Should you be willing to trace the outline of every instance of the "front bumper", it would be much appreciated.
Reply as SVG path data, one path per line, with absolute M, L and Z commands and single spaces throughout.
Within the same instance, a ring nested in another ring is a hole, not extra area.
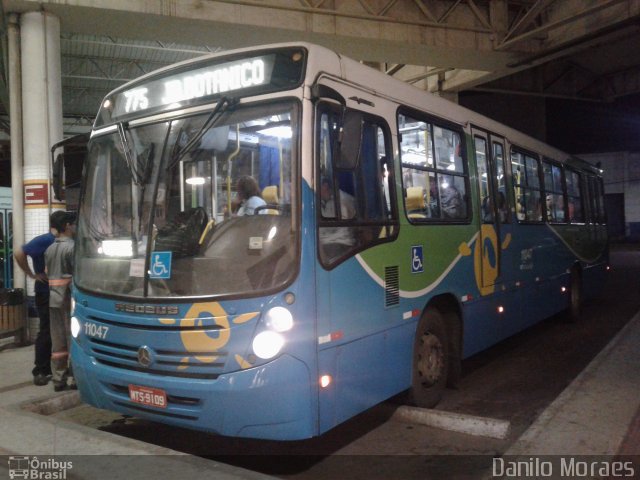
M 99 363 L 96 358 L 91 356 L 74 340 L 72 344 L 72 357 L 74 373 L 82 400 L 96 407 L 172 425 L 206 431 L 228 436 L 286 440 L 302 439 L 317 435 L 317 412 L 312 412 L 312 382 L 309 370 L 303 362 L 289 355 L 283 355 L 264 365 L 235 372 L 221 374 L 214 379 L 204 378 L 182 378 L 125 369 Z M 128 390 L 129 384 L 165 390 L 167 397 L 167 408 L 150 407 L 130 401 Z

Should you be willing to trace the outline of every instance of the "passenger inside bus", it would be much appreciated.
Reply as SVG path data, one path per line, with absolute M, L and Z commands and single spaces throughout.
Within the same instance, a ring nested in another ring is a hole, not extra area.
M 232 210 L 234 210 L 237 216 L 252 215 L 256 213 L 255 210 L 259 207 L 266 205 L 265 201 L 262 197 L 256 180 L 250 176 L 246 175 L 239 178 L 237 182 L 237 196 L 232 203 Z
M 356 240 L 352 229 L 348 227 L 324 227 L 320 229 L 319 238 L 323 254 L 328 261 L 339 257 L 356 244 Z M 338 220 L 336 209 L 336 202 L 334 196 L 331 180 L 325 177 L 321 182 L 321 211 L 324 218 Z M 353 196 L 340 189 L 339 191 L 340 215 L 339 219 L 342 220 L 355 218 L 356 214 L 355 200 Z
M 458 189 L 449 183 L 444 183 L 441 192 L 441 207 L 444 218 L 455 219 L 464 218 L 466 214 L 462 197 Z
M 482 206 L 482 214 L 483 222 L 490 223 L 494 222 L 494 216 L 492 208 L 491 200 L 490 196 L 483 197 Z M 498 199 L 497 203 L 498 211 L 498 219 L 500 223 L 506 223 L 508 216 L 508 212 L 506 206 L 506 201 L 505 196 L 503 192 L 498 192 Z

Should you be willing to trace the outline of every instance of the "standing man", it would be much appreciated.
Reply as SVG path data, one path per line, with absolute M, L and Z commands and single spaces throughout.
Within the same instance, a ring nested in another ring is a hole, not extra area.
M 35 280 L 34 287 L 36 308 L 39 319 L 39 331 L 35 341 L 35 365 L 32 371 L 34 384 L 40 386 L 47 385 L 51 374 L 50 364 L 51 352 L 50 320 L 49 311 L 49 287 L 47 277 L 45 273 L 45 259 L 44 254 L 46 250 L 55 241 L 54 229 L 48 233 L 37 236 L 13 253 L 17 264 L 25 273 L 29 277 Z M 33 265 L 33 272 L 27 260 L 27 256 L 31 257 Z
M 45 252 L 45 260 L 50 290 L 50 327 L 52 344 L 51 363 L 52 378 L 55 392 L 66 390 L 68 378 L 71 388 L 76 388 L 69 360 L 70 326 L 71 296 L 75 227 L 75 215 L 71 213 L 62 211 L 56 211 L 51 216 L 50 225 L 58 231 L 58 235 L 54 242 Z

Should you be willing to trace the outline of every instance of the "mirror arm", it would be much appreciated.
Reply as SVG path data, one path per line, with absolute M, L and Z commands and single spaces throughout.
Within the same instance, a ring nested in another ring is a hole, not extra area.
M 311 88 L 311 93 L 312 101 L 316 102 L 317 101 L 323 98 L 326 98 L 334 100 L 340 103 L 343 107 L 346 106 L 346 99 L 342 95 L 332 88 L 325 85 L 320 84 L 316 83 Z

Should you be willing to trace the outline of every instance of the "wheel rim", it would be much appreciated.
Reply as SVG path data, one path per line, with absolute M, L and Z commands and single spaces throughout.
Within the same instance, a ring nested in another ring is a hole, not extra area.
M 417 366 L 417 371 L 421 385 L 428 387 L 434 385 L 442 376 L 445 364 L 443 345 L 438 337 L 426 331 L 420 338 L 421 347 L 418 353 Z

